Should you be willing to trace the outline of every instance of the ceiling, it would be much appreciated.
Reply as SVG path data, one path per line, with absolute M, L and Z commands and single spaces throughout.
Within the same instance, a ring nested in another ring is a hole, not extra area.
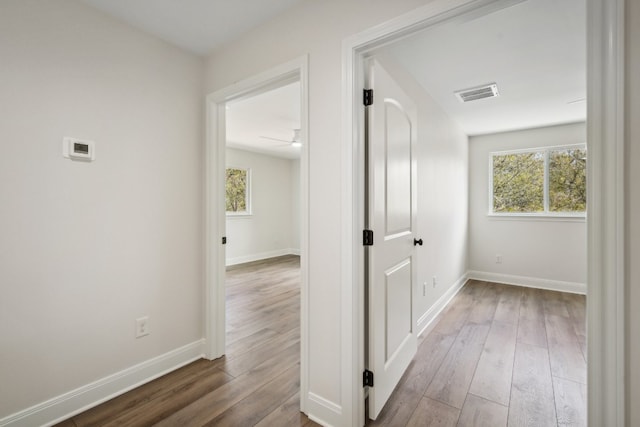
M 300 158 L 300 148 L 290 145 L 294 138 L 294 129 L 300 129 L 300 110 L 301 90 L 299 82 L 295 82 L 251 97 L 228 103 L 226 107 L 226 130 L 227 146 L 291 159 Z
M 414 77 L 449 116 L 469 135 L 475 135 L 581 121 L 586 120 L 586 0 L 506 0 L 511 6 L 485 13 L 479 13 L 436 26 L 382 48 L 380 52 L 392 57 Z M 204 55 L 266 21 L 303 0 L 81 0 L 143 30 L 193 52 Z M 290 158 L 298 158 L 300 149 L 291 147 L 287 142 L 293 139 L 295 129 L 300 129 L 300 84 L 296 83 L 228 104 L 227 140 L 229 146 Z M 455 91 L 496 82 L 500 97 L 463 103 L 454 95 Z M 263 137 L 284 140 L 275 141 Z
M 81 0 L 84 2 L 129 24 L 179 47 L 200 55 L 207 55 L 223 44 L 227 43 L 276 16 L 302 0 Z
M 581 121 L 586 120 L 586 5 L 584 0 L 527 0 L 487 14 L 471 16 L 424 31 L 383 49 L 410 73 L 461 128 L 467 135 L 475 135 Z M 455 91 L 471 88 L 488 83 L 498 83 L 499 97 L 463 103 L 454 95 Z

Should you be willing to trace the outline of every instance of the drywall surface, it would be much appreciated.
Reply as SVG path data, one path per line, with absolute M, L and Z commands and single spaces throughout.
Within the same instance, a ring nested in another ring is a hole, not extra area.
M 426 0 L 369 1 L 365 0 L 335 1 L 322 1 L 310 0 L 297 5 L 272 21 L 258 28 L 209 57 L 207 63 L 205 84 L 207 93 L 211 93 L 304 55 L 309 55 L 309 175 L 309 222 L 309 285 L 310 304 L 308 313 L 309 329 L 309 395 L 315 403 L 327 409 L 325 422 L 335 425 L 350 425 L 352 417 L 352 392 L 342 379 L 351 360 L 347 361 L 341 344 L 342 324 L 341 313 L 343 290 L 341 286 L 341 196 L 343 179 L 341 175 L 342 75 L 342 43 L 345 38 L 384 22 L 425 4 Z
M 203 121 L 202 60 L 137 31 L 73 0 L 3 0 L 0 7 L 0 182 L 0 418 L 16 412 L 201 339 L 202 332 L 202 137 Z M 62 157 L 62 138 L 68 136 L 96 141 L 96 160 L 91 163 L 70 160 Z M 135 340 L 135 318 L 149 316 L 150 336 Z
M 542 282 L 565 282 L 586 285 L 586 221 L 530 217 L 516 218 L 493 217 L 489 215 L 489 157 L 491 152 L 500 151 L 582 143 L 586 143 L 586 129 L 584 123 L 580 123 L 471 137 L 469 142 L 470 192 L 469 219 L 470 232 L 469 251 L 469 270 L 479 272 L 536 279 Z M 496 255 L 502 255 L 502 263 L 496 263 Z
M 626 77 L 626 138 L 626 189 L 625 193 L 626 213 L 626 282 L 627 288 L 626 301 L 627 321 L 626 325 L 627 367 L 626 372 L 627 390 L 626 407 L 627 415 L 626 426 L 640 426 L 640 406 L 636 403 L 640 402 L 640 309 L 640 249 L 640 123 L 638 119 L 640 115 L 640 2 L 626 1 Z
M 299 253 L 299 246 L 294 246 L 293 236 L 295 223 L 300 222 L 294 218 L 293 187 L 292 177 L 293 161 L 290 160 L 242 150 L 226 148 L 226 166 L 250 170 L 250 183 L 251 211 L 250 215 L 227 215 L 226 226 L 227 243 L 226 248 L 227 265 L 230 265 L 293 253 Z

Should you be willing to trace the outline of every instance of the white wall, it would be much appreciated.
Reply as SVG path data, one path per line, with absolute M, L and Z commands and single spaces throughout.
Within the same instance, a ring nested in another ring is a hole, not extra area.
M 627 320 L 626 324 L 627 366 L 626 372 L 627 388 L 627 398 L 626 405 L 627 415 L 626 426 L 640 426 L 640 358 L 640 293 L 640 122 L 638 118 L 640 114 L 640 2 L 634 1 L 626 1 L 627 52 L 626 65 L 626 123 L 626 190 L 625 194 L 626 208 L 626 279 L 627 290 L 626 299 Z
M 562 287 L 567 290 L 586 291 L 586 220 L 543 219 L 535 218 L 489 217 L 489 153 L 496 151 L 582 143 L 586 143 L 586 126 L 582 123 L 471 137 L 469 142 L 470 194 L 469 217 L 470 232 L 469 251 L 469 269 L 481 277 L 499 281 L 505 280 L 528 285 Z M 496 254 L 502 255 L 502 264 L 496 264 Z
M 202 199 L 203 61 L 115 21 L 74 0 L 3 0 L 0 4 L 0 246 L 0 419 L 23 409 L 201 339 L 202 331 Z M 61 145 L 64 135 L 96 141 L 97 160 L 92 163 L 73 162 L 62 157 Z M 135 340 L 135 318 L 149 315 L 151 335 Z
M 309 138 L 310 162 L 309 166 L 310 224 L 309 285 L 310 305 L 308 314 L 309 324 L 309 386 L 312 410 L 332 425 L 349 425 L 351 418 L 351 391 L 342 380 L 348 362 L 342 358 L 341 335 L 342 331 L 341 306 L 342 289 L 340 272 L 341 254 L 339 243 L 341 239 L 341 147 L 342 42 L 347 37 L 429 2 L 425 0 L 397 0 L 392 2 L 361 0 L 339 1 L 323 1 L 309 0 L 301 3 L 270 22 L 256 29 L 209 57 L 206 70 L 206 91 L 210 93 L 306 54 L 309 54 L 309 109 L 310 113 Z
M 431 321 L 448 298 L 463 285 L 467 269 L 468 211 L 468 138 L 412 76 L 383 49 L 376 57 L 385 69 L 416 104 L 418 116 L 417 131 L 418 212 L 417 237 L 423 239 L 423 246 L 416 247 L 417 279 L 414 291 L 414 319 L 420 332 Z M 435 276 L 437 286 L 432 285 Z
M 294 211 L 293 191 L 295 184 L 292 180 L 295 161 L 252 152 L 226 148 L 226 166 L 251 170 L 251 216 L 227 216 L 226 225 L 227 244 L 226 249 L 226 264 L 230 265 L 299 252 L 299 243 L 294 240 L 295 226 L 299 221 L 299 213 Z

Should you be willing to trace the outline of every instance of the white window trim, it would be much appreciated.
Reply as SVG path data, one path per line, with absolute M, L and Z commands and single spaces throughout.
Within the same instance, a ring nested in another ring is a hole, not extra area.
M 586 220 L 586 212 L 549 212 L 549 152 L 567 149 L 575 149 L 580 148 L 586 150 L 587 146 L 585 142 L 580 144 L 573 144 L 550 146 L 490 152 L 489 155 L 489 163 L 488 176 L 489 180 L 488 191 L 489 202 L 488 203 L 488 216 L 495 219 L 511 219 L 515 218 L 522 219 L 574 220 L 578 221 L 582 221 Z M 535 152 L 543 152 L 544 156 L 544 167 L 543 196 L 544 212 L 494 212 L 493 207 L 493 199 L 494 195 L 493 188 L 493 160 L 495 156 L 524 153 L 532 153 Z
M 242 170 L 246 171 L 246 183 L 245 198 L 245 202 L 246 210 L 237 212 L 229 211 L 225 211 L 226 215 L 228 219 L 238 219 L 251 217 L 253 215 L 252 208 L 252 173 L 251 168 L 229 165 L 225 167 L 225 173 L 227 169 L 235 169 Z

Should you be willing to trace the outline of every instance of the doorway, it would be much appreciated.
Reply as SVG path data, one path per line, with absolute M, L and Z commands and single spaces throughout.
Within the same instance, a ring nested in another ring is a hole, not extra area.
M 220 368 L 235 377 L 265 365 L 273 365 L 279 360 L 289 357 L 300 360 L 300 155 L 302 144 L 300 137 L 300 82 L 297 80 L 262 92 L 227 102 L 225 106 L 226 152 L 225 212 L 226 216 L 226 280 L 226 341 L 224 362 Z M 282 396 L 271 395 L 274 400 L 289 401 L 296 383 L 299 373 L 290 373 L 283 380 Z
M 369 389 L 369 417 L 375 420 L 385 401 L 379 393 L 390 394 L 403 373 L 393 342 L 407 344 L 436 321 L 429 315 L 459 289 L 460 278 L 581 293 L 586 293 L 586 21 L 584 0 L 552 1 L 528 1 L 439 25 L 369 52 L 367 90 L 373 90 L 373 104 L 366 106 L 368 169 L 369 226 L 378 238 L 373 246 L 368 247 L 369 343 L 367 368 L 376 376 L 375 386 Z M 562 380 L 570 379 L 579 397 L 586 394 L 584 303 L 571 317 L 561 294 L 545 293 L 560 309 L 545 301 L 544 310 L 534 310 L 523 319 L 475 316 L 492 326 L 485 343 L 481 332 L 477 351 L 467 350 L 467 373 L 462 365 L 451 369 L 459 376 L 455 394 L 465 397 L 467 388 L 509 410 L 511 418 L 532 408 L 519 404 L 528 398 L 511 390 L 511 383 L 505 382 L 501 394 L 480 393 L 482 378 L 471 369 L 476 366 L 488 368 L 488 352 L 505 319 L 511 325 L 502 349 L 506 367 L 534 352 L 531 342 L 545 349 L 551 362 L 541 362 L 541 371 L 553 373 L 538 388 L 540 396 L 560 396 L 560 387 L 570 390 Z M 437 382 L 444 374 L 440 374 L 426 393 L 465 413 L 464 400 L 442 397 L 454 391 Z M 408 131 L 395 130 L 394 111 L 409 103 L 402 98 L 413 101 L 417 119 L 407 121 Z M 416 265 L 417 281 L 406 274 L 405 288 L 397 282 L 401 265 Z M 571 410 L 577 419 L 586 419 L 586 403 L 578 397 Z M 546 419 L 556 419 L 556 407 L 570 406 L 554 399 L 546 408 Z M 487 311 L 498 301 L 501 288 L 485 290 L 490 295 Z M 399 330 L 393 308 L 406 300 L 399 312 L 407 314 Z M 529 331 L 531 324 L 550 340 L 532 340 Z M 383 257 L 384 246 L 402 239 L 405 243 Z M 404 355 L 404 368 L 417 352 L 415 344 L 410 355 Z M 408 191 L 417 187 L 418 199 L 412 203 Z M 409 178 L 415 166 L 419 177 L 414 185 Z M 415 149 L 408 148 L 413 134 L 418 134 Z M 559 328 L 566 332 L 561 344 L 556 340 Z M 412 206 L 420 212 L 411 227 Z M 379 294 L 394 304 L 379 304 Z M 519 368 L 512 374 L 518 378 L 524 375 Z M 395 367 L 395 382 L 387 378 Z M 379 342 L 388 343 L 386 355 Z M 543 86 L 556 88 L 552 91 L 540 91 Z M 517 397 L 505 400 L 502 396 L 511 394 Z
M 588 4 L 589 16 L 588 37 L 587 44 L 590 56 L 587 67 L 590 78 L 587 83 L 589 106 L 588 137 L 590 181 L 588 193 L 589 216 L 588 220 L 588 288 L 590 297 L 587 309 L 589 328 L 589 420 L 596 424 L 617 420 L 622 423 L 623 384 L 615 374 L 623 366 L 621 298 L 623 286 L 620 264 L 598 244 L 607 241 L 618 256 L 622 255 L 622 244 L 619 238 L 619 230 L 622 225 L 621 192 L 614 195 L 600 190 L 621 183 L 621 162 L 622 138 L 620 124 L 621 110 L 603 108 L 608 101 L 619 108 L 621 104 L 619 72 L 622 65 L 619 47 L 622 41 L 619 37 L 622 26 L 621 15 L 616 13 L 616 5 L 592 0 Z M 344 104 L 353 112 L 345 125 L 345 138 L 354 142 L 353 151 L 347 155 L 349 166 L 347 174 L 354 176 L 354 186 L 346 189 L 344 193 L 360 194 L 364 184 L 359 172 L 364 168 L 363 126 L 361 97 L 364 84 L 364 60 L 372 50 L 406 37 L 414 32 L 450 20 L 463 20 L 462 15 L 469 12 L 482 15 L 519 2 L 483 1 L 471 2 L 459 1 L 454 5 L 438 2 L 422 9 L 420 13 L 402 17 L 370 31 L 353 37 L 345 43 L 345 60 L 348 77 L 353 76 L 353 83 L 347 78 L 344 89 L 349 95 Z M 350 266 L 345 267 L 345 277 L 359 284 L 353 296 L 360 302 L 353 307 L 355 313 L 364 313 L 363 267 L 364 263 L 358 231 L 364 224 L 356 223 L 347 243 L 351 250 L 348 254 Z M 357 343 L 352 350 L 364 368 L 364 341 L 362 320 L 356 320 L 354 327 Z M 363 198 L 356 196 L 353 203 L 345 208 L 345 216 L 364 218 Z M 603 44 L 599 38 L 604 34 L 616 34 L 613 47 Z M 354 388 L 354 398 L 358 406 L 364 401 L 364 391 Z M 359 426 L 363 423 L 362 411 L 353 416 Z M 615 363 L 605 363 L 604 359 L 615 360 Z M 603 385 L 608 391 L 608 395 L 602 392 Z M 606 347 L 605 342 L 611 343 L 614 347 Z M 615 61 L 603 61 L 614 56 Z M 617 400 L 609 395 L 619 396 Z
M 278 234 L 264 238 L 272 240 L 256 251 L 242 252 L 242 248 L 236 247 L 229 261 L 233 264 L 262 259 L 295 252 L 295 258 L 299 257 L 299 341 L 298 352 L 300 356 L 300 408 L 304 413 L 307 382 L 307 333 L 308 235 L 308 111 L 307 57 L 301 57 L 207 96 L 207 171 L 206 208 L 207 212 L 206 267 L 206 356 L 210 359 L 215 359 L 225 354 L 227 347 L 226 291 L 227 243 L 227 202 L 226 192 L 227 170 L 231 169 L 244 181 L 245 193 L 231 214 L 239 222 L 251 218 L 258 206 L 252 206 L 251 193 L 252 178 L 265 180 L 251 175 L 267 163 L 281 163 L 287 166 L 285 176 L 279 176 L 289 191 L 278 193 L 290 202 L 290 211 L 282 215 L 296 216 L 298 236 L 285 236 Z M 254 166 L 244 163 L 242 149 L 232 148 L 235 161 L 227 163 L 227 112 L 255 97 L 264 96 L 291 85 L 296 85 L 299 120 L 291 129 L 281 129 L 277 135 L 262 131 L 258 142 L 272 141 L 275 150 L 297 152 L 295 162 L 284 159 L 271 161 L 262 154 L 254 153 L 253 157 L 259 158 Z M 253 234 L 245 230 L 235 230 L 236 243 L 240 243 L 242 234 Z M 290 248 L 292 240 L 299 242 L 298 248 Z M 245 240 L 244 247 L 251 246 L 250 240 Z M 275 173 L 271 169 L 271 175 L 282 175 L 281 171 Z M 265 198 L 268 205 L 270 197 L 268 193 Z M 287 218 L 276 218 L 281 223 Z M 291 202 L 295 192 L 296 202 Z M 264 205 L 260 209 L 260 213 L 264 213 Z M 259 242 L 253 242 L 258 248 Z

